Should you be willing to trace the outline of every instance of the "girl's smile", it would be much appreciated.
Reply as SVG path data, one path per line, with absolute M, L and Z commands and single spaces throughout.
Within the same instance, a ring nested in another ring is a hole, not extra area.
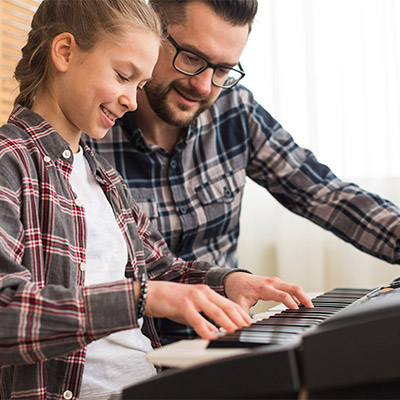
M 100 108 L 103 113 L 106 117 L 111 123 L 110 122 L 110 127 L 114 125 L 115 121 L 118 117 L 108 110 L 108 109 L 101 105 Z
M 121 117 L 127 111 L 134 111 L 137 107 L 136 94 L 151 77 L 153 69 L 158 57 L 159 39 L 153 32 L 146 31 L 134 27 L 125 29 L 125 34 L 121 36 L 111 36 L 99 41 L 93 49 L 86 51 L 79 48 L 72 34 L 64 33 L 57 36 L 53 41 L 52 52 L 54 67 L 49 89 L 45 89 L 34 103 L 33 110 L 47 120 L 70 144 L 73 151 L 77 151 L 80 138 L 82 131 L 94 138 L 102 138 L 110 128 L 114 126 L 116 119 Z

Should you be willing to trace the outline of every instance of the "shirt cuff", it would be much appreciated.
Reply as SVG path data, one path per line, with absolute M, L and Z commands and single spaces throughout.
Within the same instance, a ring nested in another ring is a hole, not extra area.
M 252 274 L 252 272 L 244 269 L 234 268 L 224 268 L 214 267 L 207 272 L 206 279 L 206 284 L 220 294 L 226 297 L 225 288 L 225 281 L 228 276 L 233 273 L 239 272 L 243 272 Z

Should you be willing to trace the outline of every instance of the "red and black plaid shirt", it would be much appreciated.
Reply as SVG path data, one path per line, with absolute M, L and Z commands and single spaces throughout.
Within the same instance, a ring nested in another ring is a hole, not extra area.
M 43 399 L 78 398 L 85 357 L 85 346 L 92 341 L 117 331 L 137 327 L 133 281 L 137 270 L 146 268 L 150 279 L 169 280 L 186 283 L 206 283 L 223 295 L 223 279 L 232 269 L 213 267 L 205 262 L 185 262 L 172 256 L 163 238 L 140 210 L 135 205 L 118 173 L 99 157 L 95 157 L 88 147 L 82 144 L 93 173 L 111 205 L 127 244 L 129 259 L 126 269 L 126 279 L 92 286 L 84 286 L 85 276 L 86 239 L 85 212 L 69 182 L 73 161 L 73 154 L 67 142 L 42 118 L 28 109 L 17 106 L 10 117 L 8 123 L 0 128 L 0 366 L 0 398 Z M 155 346 L 159 345 L 150 318 L 143 329 Z

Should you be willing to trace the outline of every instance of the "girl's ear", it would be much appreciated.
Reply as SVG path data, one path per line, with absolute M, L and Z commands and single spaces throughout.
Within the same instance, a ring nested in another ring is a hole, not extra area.
M 56 69 L 61 72 L 65 72 L 68 68 L 70 64 L 71 58 L 76 48 L 76 43 L 73 35 L 69 32 L 65 32 L 58 35 L 53 39 L 51 47 L 51 57 Z

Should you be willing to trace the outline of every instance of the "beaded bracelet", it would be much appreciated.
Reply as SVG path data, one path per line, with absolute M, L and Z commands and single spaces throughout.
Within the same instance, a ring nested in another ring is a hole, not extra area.
M 146 273 L 142 273 L 140 277 L 140 292 L 138 302 L 137 319 L 142 318 L 144 315 L 145 308 L 147 296 L 148 284 L 147 274 Z

